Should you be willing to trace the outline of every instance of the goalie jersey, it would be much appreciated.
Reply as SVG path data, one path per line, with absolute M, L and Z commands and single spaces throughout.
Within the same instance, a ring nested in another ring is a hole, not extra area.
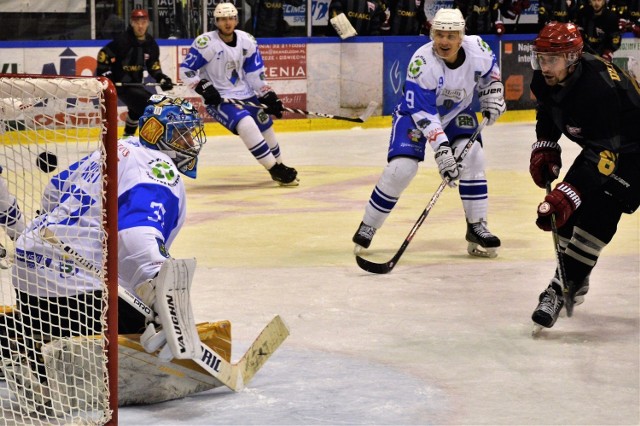
M 471 106 L 477 85 L 481 89 L 492 82 L 501 80 L 501 73 L 494 54 L 486 43 L 479 36 L 464 36 L 459 54 L 463 60 L 454 65 L 448 65 L 434 53 L 433 42 L 427 43 L 415 52 L 409 63 L 405 85 L 405 95 L 397 108 L 399 114 L 412 116 L 413 120 L 432 146 L 437 147 L 448 139 L 443 130 L 456 116 Z
M 38 297 L 67 297 L 99 289 L 100 279 L 91 269 L 98 270 L 102 268 L 102 243 L 104 236 L 100 226 L 102 218 L 102 198 L 101 151 L 95 151 L 52 178 L 43 192 L 40 215 L 35 218 L 16 242 L 16 256 L 12 276 L 14 286 L 19 290 Z M 135 136 L 118 142 L 118 244 L 119 284 L 132 291 L 136 284 L 154 277 L 169 254 L 168 250 L 185 219 L 185 191 L 181 175 L 170 158 L 161 152 L 144 148 Z M 90 268 L 83 267 L 63 250 L 62 245 L 69 247 L 90 264 Z M 43 238 L 44 229 L 52 233 L 57 241 Z

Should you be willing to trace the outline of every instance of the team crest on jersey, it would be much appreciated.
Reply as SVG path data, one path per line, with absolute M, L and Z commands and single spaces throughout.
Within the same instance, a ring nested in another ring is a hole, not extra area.
M 198 37 L 194 42 L 194 46 L 199 49 L 201 49 L 206 48 L 211 40 L 209 36 L 205 34 Z
M 410 77 L 415 78 L 419 77 L 420 76 L 422 72 L 421 67 L 426 64 L 426 60 L 425 58 L 421 56 L 417 56 L 410 64 L 408 68 L 408 73 Z
M 156 237 L 156 241 L 158 245 L 159 252 L 163 257 L 168 258 L 170 257 L 169 253 L 163 241 L 160 239 Z
M 179 180 L 179 176 L 176 172 L 174 166 L 165 160 L 157 158 L 148 162 L 149 169 L 147 170 L 147 174 L 151 179 L 162 183 L 172 187 L 176 185 Z

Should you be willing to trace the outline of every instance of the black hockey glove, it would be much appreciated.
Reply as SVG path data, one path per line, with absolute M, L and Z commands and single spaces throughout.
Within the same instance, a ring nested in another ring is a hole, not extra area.
M 195 90 L 198 94 L 202 96 L 206 105 L 210 105 L 217 106 L 223 101 L 219 93 L 210 81 L 203 79 L 196 85 Z
M 158 77 L 157 81 L 160 85 L 160 86 L 163 91 L 168 91 L 173 89 L 174 85 L 171 79 L 167 76 L 161 73 Z
M 267 105 L 267 108 L 264 109 L 265 113 L 272 115 L 278 118 L 282 118 L 284 109 L 282 102 L 278 97 L 274 91 L 270 91 L 258 99 L 261 103 Z

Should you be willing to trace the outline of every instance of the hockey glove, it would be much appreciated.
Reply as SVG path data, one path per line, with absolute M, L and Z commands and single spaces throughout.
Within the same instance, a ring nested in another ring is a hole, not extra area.
M 613 54 L 611 51 L 605 50 L 601 55 L 602 58 L 606 61 L 610 63 L 612 62 L 613 58 Z
M 505 26 L 503 22 L 498 20 L 499 21 L 495 21 L 494 25 L 494 29 L 497 35 L 503 35 L 505 32 Z
M 560 170 L 562 166 L 561 153 L 561 148 L 557 142 L 547 141 L 537 141 L 532 146 L 529 171 L 536 185 L 541 188 L 545 188 L 547 181 L 552 181 L 558 178 Z
M 163 91 L 168 91 L 173 89 L 174 85 L 171 79 L 167 76 L 161 73 L 158 77 L 157 82 L 160 83 L 160 86 Z
M 482 114 L 488 117 L 487 125 L 491 125 L 506 111 L 506 105 L 504 97 L 504 85 L 499 81 L 495 80 L 490 82 L 487 86 L 479 88 L 479 100 Z
M 460 175 L 459 166 L 453 155 L 449 142 L 445 142 L 439 146 L 435 153 L 435 160 L 437 164 L 439 173 L 443 179 L 448 179 L 451 184 L 449 186 L 456 186 L 450 182 L 457 180 Z
M 551 215 L 555 214 L 556 225 L 558 228 L 562 227 L 573 213 L 581 204 L 581 200 L 579 192 L 570 184 L 566 182 L 560 182 L 545 198 L 543 202 L 538 206 L 536 224 L 541 230 L 548 231 L 552 230 L 551 223 Z
M 222 102 L 222 98 L 211 82 L 205 79 L 203 79 L 196 85 L 195 90 L 198 94 L 202 96 L 206 105 L 210 105 L 217 106 Z
M 278 97 L 274 91 L 269 91 L 258 99 L 262 103 L 268 106 L 264 110 L 266 114 L 273 115 L 278 118 L 282 118 L 284 109 L 282 102 Z

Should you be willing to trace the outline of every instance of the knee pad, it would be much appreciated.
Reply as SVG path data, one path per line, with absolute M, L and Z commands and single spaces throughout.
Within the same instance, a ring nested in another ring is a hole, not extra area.
M 418 170 L 418 159 L 407 157 L 395 157 L 387 164 L 377 185 L 383 192 L 397 198 L 409 184 L 415 176 Z

